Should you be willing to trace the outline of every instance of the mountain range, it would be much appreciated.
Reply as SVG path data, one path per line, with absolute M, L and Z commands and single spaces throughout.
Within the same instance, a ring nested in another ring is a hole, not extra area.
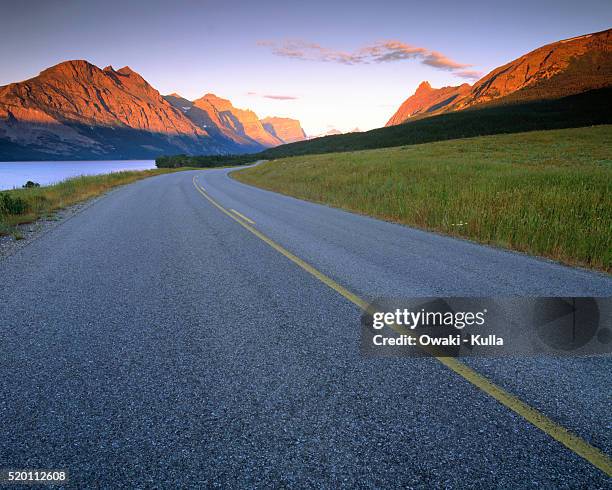
M 414 94 L 404 101 L 386 125 L 395 127 L 342 135 L 336 129 L 313 139 L 307 138 L 298 120 L 276 117 L 261 119 L 252 111 L 237 108 L 228 100 L 209 93 L 196 100 L 189 100 L 177 94 L 163 96 L 140 75 L 127 67 L 116 70 L 111 66 L 102 69 L 84 60 L 66 61 L 45 70 L 34 78 L 0 87 L 0 160 L 37 160 L 154 158 L 163 155 L 221 155 L 264 152 L 268 155 L 303 154 L 313 152 L 340 151 L 485 134 L 606 123 L 611 113 L 609 93 L 612 83 L 612 29 L 552 43 L 534 50 L 492 71 L 474 84 L 434 88 L 427 82 L 421 83 Z M 410 122 L 419 123 L 406 130 L 398 128 Z
M 556 99 L 612 86 L 612 29 L 548 44 L 495 69 L 473 85 L 466 84 L 435 89 L 427 82 L 421 83 L 414 94 L 404 101 L 396 112 L 387 122 L 386 126 L 394 126 L 412 120 L 444 113 L 496 105 L 542 100 Z
M 298 121 L 287 118 L 267 118 L 261 121 L 253 111 L 235 108 L 230 101 L 210 93 L 192 102 L 176 94 L 163 96 L 140 75 L 128 67 L 116 70 L 111 66 L 102 69 L 84 60 L 65 61 L 47 69 L 32 79 L 0 87 L 0 160 L 49 159 L 151 158 L 164 154 L 222 154 L 251 152 L 307 138 Z

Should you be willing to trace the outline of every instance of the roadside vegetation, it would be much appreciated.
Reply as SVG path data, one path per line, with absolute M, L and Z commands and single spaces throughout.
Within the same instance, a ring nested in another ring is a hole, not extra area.
M 579 265 L 612 272 L 612 125 L 585 128 L 555 130 L 471 138 L 374 150 L 285 158 L 231 173 L 240 181 L 285 194 L 425 229 L 550 258 L 572 265 Z
M 153 169 L 155 170 L 117 172 L 103 175 L 75 177 L 54 185 L 41 187 L 32 185 L 19 189 L 9 190 L 0 192 L 0 235 L 13 234 L 18 240 L 21 235 L 15 225 L 32 222 L 41 217 L 50 215 L 55 211 L 99 195 L 117 186 L 127 184 L 151 176 L 172 172 L 173 170 Z
M 156 163 L 158 167 L 175 167 L 186 166 L 201 167 L 237 165 L 292 156 L 373 149 L 417 144 L 478 136 L 515 133 L 539 130 L 584 127 L 595 125 L 612 124 L 612 88 L 606 88 L 553 100 L 526 101 L 521 99 L 519 93 L 512 97 L 511 103 L 497 103 L 466 110 L 413 120 L 400 125 L 375 129 L 370 131 L 329 136 L 274 147 L 255 154 L 189 157 L 185 155 L 157 158 Z

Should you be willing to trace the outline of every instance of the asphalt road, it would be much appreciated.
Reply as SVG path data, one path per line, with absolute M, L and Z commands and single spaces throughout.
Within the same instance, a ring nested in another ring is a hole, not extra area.
M 101 487 L 420 487 L 537 487 L 610 488 L 611 480 L 603 472 L 435 359 L 365 358 L 359 352 L 360 309 L 290 260 L 213 205 L 193 186 L 194 175 L 212 199 L 254 221 L 253 227 L 346 288 L 366 299 L 387 296 L 535 295 L 612 295 L 611 277 L 410 229 L 241 185 L 227 176 L 228 170 L 179 173 L 150 178 L 116 190 L 0 263 L 0 468 L 68 469 L 72 485 L 82 488 Z M 612 451 L 611 357 L 560 359 L 547 358 L 471 360 L 471 367 L 608 455 Z

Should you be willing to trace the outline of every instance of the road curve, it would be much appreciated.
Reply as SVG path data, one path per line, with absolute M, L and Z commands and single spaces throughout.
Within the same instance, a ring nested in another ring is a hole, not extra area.
M 605 487 L 611 481 L 603 472 L 434 359 L 365 359 L 358 353 L 360 309 L 223 213 L 193 186 L 194 176 L 210 198 L 330 278 L 365 299 L 387 296 L 528 295 L 612 295 L 611 277 L 411 229 L 275 194 L 238 183 L 222 169 L 162 175 L 118 189 L 0 263 L 0 392 L 0 468 L 68 468 L 73 486 L 186 486 L 461 487 L 570 486 Z M 606 454 L 612 450 L 610 357 L 565 360 L 547 359 L 472 360 L 471 367 Z

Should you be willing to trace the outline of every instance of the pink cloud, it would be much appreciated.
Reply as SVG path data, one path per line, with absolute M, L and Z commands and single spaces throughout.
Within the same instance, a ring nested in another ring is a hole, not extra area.
M 258 94 L 260 93 L 249 91 L 251 92 L 247 92 L 247 95 L 254 96 L 260 96 L 264 98 L 275 100 L 296 100 L 300 98 L 297 96 L 289 95 L 267 94 Z
M 426 53 L 423 57 L 422 63 L 433 67 L 451 71 L 455 70 L 464 69 L 470 67 L 471 65 L 456 62 L 439 52 L 433 51 Z
M 263 95 L 264 98 L 276 100 L 297 100 L 298 98 L 297 96 L 285 95 Z
M 474 81 L 476 81 L 482 78 L 483 74 L 482 72 L 474 70 L 461 70 L 463 71 L 458 71 L 454 73 L 458 77 Z
M 468 70 L 472 65 L 456 62 L 442 53 L 425 48 L 411 45 L 395 40 L 382 41 L 363 47 L 351 52 L 337 50 L 324 47 L 316 43 L 307 42 L 302 40 L 286 40 L 279 43 L 274 41 L 259 41 L 258 45 L 271 48 L 272 53 L 278 56 L 301 60 L 339 63 L 348 65 L 392 62 L 404 60 L 416 60 L 423 64 L 439 69 L 450 71 L 463 78 L 470 79 L 479 78 L 479 72 Z

